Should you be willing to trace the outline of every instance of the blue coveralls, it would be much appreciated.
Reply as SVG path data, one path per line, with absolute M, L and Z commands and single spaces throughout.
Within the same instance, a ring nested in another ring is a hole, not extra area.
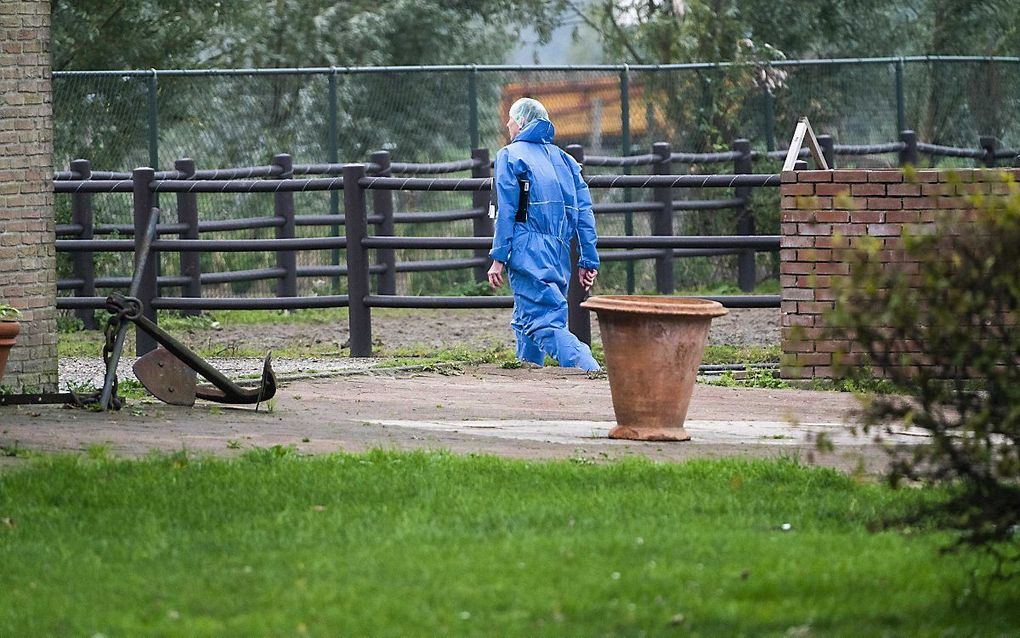
M 495 163 L 495 174 L 498 208 L 491 258 L 505 264 L 514 298 L 514 311 L 511 325 L 517 337 L 517 356 L 520 360 L 542 365 L 546 354 L 557 360 L 560 366 L 594 370 L 600 369 L 588 346 L 578 340 L 567 328 L 567 288 L 571 276 L 570 239 L 577 236 L 580 253 L 578 267 L 595 270 L 600 264 L 596 248 L 597 237 L 589 190 L 582 178 L 580 166 L 573 158 L 553 144 L 554 128 L 548 119 L 536 119 L 527 125 L 510 144 L 499 151 Z M 527 179 L 530 184 L 527 222 L 515 222 L 520 190 L 519 179 Z

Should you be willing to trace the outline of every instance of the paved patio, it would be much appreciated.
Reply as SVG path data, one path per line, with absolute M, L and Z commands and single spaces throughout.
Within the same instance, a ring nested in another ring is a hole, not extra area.
M 460 453 L 486 453 L 518 458 L 587 458 L 598 460 L 637 455 L 665 461 L 728 456 L 771 457 L 786 455 L 847 470 L 880 471 L 887 459 L 885 451 L 868 437 L 854 435 L 848 426 L 856 401 L 851 394 L 800 390 L 746 389 L 697 384 L 686 426 L 694 439 L 679 443 L 618 441 L 605 438 L 614 421 L 608 380 L 588 378 L 584 373 L 556 368 L 532 370 L 477 366 L 454 375 L 438 373 L 378 372 L 334 378 L 293 381 L 282 386 L 270 411 L 202 403 L 193 408 L 178 408 L 152 401 L 133 401 L 118 413 L 100 413 L 49 406 L 0 407 L 0 446 L 41 451 L 82 451 L 95 444 L 107 446 L 117 455 L 140 456 L 152 450 L 172 451 L 182 449 L 232 456 L 251 446 L 294 445 L 300 452 L 313 454 L 372 449 L 446 449 Z M 890 443 L 908 445 L 925 440 L 919 431 L 902 431 L 885 438 Z M 816 442 L 820 433 L 835 446 L 831 453 L 819 453 Z

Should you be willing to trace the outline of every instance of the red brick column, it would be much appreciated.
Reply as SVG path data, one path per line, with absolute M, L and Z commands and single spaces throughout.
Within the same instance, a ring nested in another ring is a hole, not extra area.
M 851 361 L 855 351 L 849 335 L 835 335 L 826 329 L 824 314 L 835 306 L 834 282 L 850 272 L 839 245 L 855 246 L 866 236 L 883 242 L 879 257 L 891 268 L 917 273 L 920 264 L 904 260 L 901 237 L 905 227 L 914 227 L 914 232 L 921 232 L 944 215 L 967 215 L 967 195 L 1009 192 L 1002 169 L 917 170 L 906 177 L 901 170 L 845 170 L 784 172 L 782 176 L 781 245 L 782 345 L 784 356 L 782 375 L 786 378 L 832 378 L 833 352 L 850 352 Z M 1016 178 L 1020 176 L 1020 169 L 1004 169 Z
M 57 389 L 55 228 L 52 187 L 52 126 L 50 40 L 50 2 L 36 0 L 3 0 L 0 4 L 0 299 L 22 310 L 21 333 L 11 353 L 7 371 L 0 383 L 18 389 L 52 391 Z

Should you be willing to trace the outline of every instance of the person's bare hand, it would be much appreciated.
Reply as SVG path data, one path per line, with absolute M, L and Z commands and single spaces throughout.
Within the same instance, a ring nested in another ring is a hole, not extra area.
M 501 288 L 504 282 L 503 275 L 504 265 L 502 262 L 494 261 L 487 273 L 489 284 L 494 289 Z
M 598 270 L 591 270 L 583 268 L 578 268 L 578 275 L 580 284 L 585 291 L 590 291 L 598 274 Z

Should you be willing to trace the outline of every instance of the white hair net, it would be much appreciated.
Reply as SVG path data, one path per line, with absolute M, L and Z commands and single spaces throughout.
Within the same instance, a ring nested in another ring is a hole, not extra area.
M 517 123 L 522 128 L 534 120 L 541 118 L 548 119 L 548 112 L 544 106 L 537 100 L 525 97 L 519 99 L 513 103 L 509 110 L 509 117 Z

